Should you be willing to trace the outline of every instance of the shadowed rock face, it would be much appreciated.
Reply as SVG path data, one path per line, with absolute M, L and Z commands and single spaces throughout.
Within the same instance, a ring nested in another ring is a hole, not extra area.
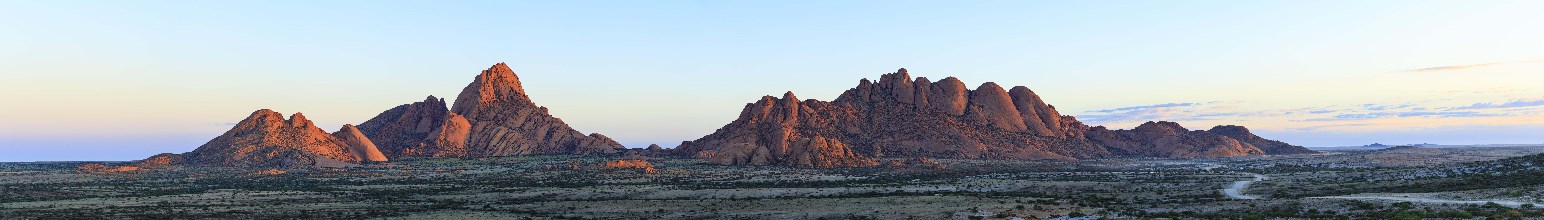
M 1242 126 L 1230 125 L 1218 125 L 1207 131 L 1212 133 L 1228 137 L 1254 146 L 1262 150 L 1267 154 L 1292 154 L 1315 153 L 1314 151 L 1301 147 L 1288 144 L 1280 141 L 1264 139 L 1251 133 L 1248 129 Z
M 1221 126 L 1210 131 L 1189 131 L 1171 122 L 1152 122 L 1133 130 L 1112 130 L 1084 125 L 1073 117 L 1062 115 L 1027 87 L 1018 86 L 1006 91 L 995 83 L 985 83 L 969 91 L 959 79 L 951 77 L 935 82 L 922 78 L 911 78 L 904 68 L 896 72 L 882 75 L 877 83 L 864 79 L 833 101 L 799 100 L 790 92 L 779 98 L 768 96 L 746 105 L 739 118 L 713 133 L 694 141 L 683 142 L 672 153 L 709 159 L 711 163 L 760 165 L 773 164 L 807 167 L 844 167 L 873 165 L 873 157 L 913 157 L 993 159 L 1039 159 L 1072 160 L 1081 158 L 1136 157 L 1175 157 L 1188 158 L 1312 152 L 1301 147 L 1263 139 L 1248 133 L 1247 129 Z
M 465 149 L 466 136 L 470 126 L 463 116 L 449 111 L 444 100 L 429 96 L 426 100 L 396 107 L 381 113 L 360 125 L 359 130 L 377 144 L 385 154 L 392 158 L 415 157 L 462 157 L 467 156 Z
M 184 155 L 185 163 L 196 165 L 284 167 L 345 166 L 353 162 L 369 161 L 375 159 L 385 160 L 371 144 L 360 135 L 350 138 L 362 138 L 352 141 L 341 139 L 318 128 L 298 112 L 286 120 L 280 113 L 265 109 L 255 112 L 240 122 L 229 131 L 194 150 Z M 350 132 L 340 131 L 340 135 L 353 136 L 357 131 Z
M 535 154 L 606 153 L 616 152 L 623 148 L 619 143 L 601 134 L 583 134 L 572 128 L 561 120 L 549 114 L 547 108 L 538 106 L 525 94 L 518 76 L 504 63 L 499 63 L 480 73 L 458 96 L 453 106 L 448 109 L 445 100 L 429 96 L 426 100 L 392 108 L 361 124 L 359 128 L 364 134 L 374 140 L 389 157 L 479 157 Z
M 1174 122 L 1147 122 L 1132 130 L 1108 130 L 1103 127 L 1095 127 L 1085 133 L 1088 138 L 1098 144 L 1107 148 L 1119 155 L 1179 158 L 1200 158 L 1223 157 L 1267 154 L 1255 145 L 1221 135 L 1204 131 L 1190 131 Z

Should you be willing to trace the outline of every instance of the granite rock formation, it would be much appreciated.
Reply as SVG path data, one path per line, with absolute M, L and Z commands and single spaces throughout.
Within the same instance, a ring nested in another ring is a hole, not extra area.
M 381 113 L 359 125 L 360 132 L 376 143 L 384 154 L 391 158 L 418 157 L 467 157 L 466 141 L 469 134 L 470 124 L 465 117 L 448 111 L 445 100 L 430 96 L 423 101 L 398 106 Z
M 254 112 L 248 117 L 235 125 L 232 129 L 190 152 L 183 155 L 186 164 L 199 165 L 268 167 L 327 167 L 348 166 L 352 163 L 370 161 L 383 158 L 373 158 L 368 152 L 377 150 L 366 140 L 347 141 L 325 132 L 316 126 L 301 113 L 296 113 L 286 120 L 281 114 L 267 109 Z M 347 136 L 349 132 L 340 131 L 340 135 Z
M 800 100 L 790 91 L 780 98 L 768 96 L 746 106 L 737 119 L 713 133 L 694 141 L 684 142 L 673 150 L 674 154 L 708 159 L 711 163 L 762 165 L 776 164 L 803 167 L 840 167 L 871 166 L 875 157 L 971 159 L 1034 159 L 1073 160 L 1087 158 L 1131 157 L 1168 157 L 1191 158 L 1312 152 L 1301 147 L 1260 138 L 1237 126 L 1220 126 L 1212 131 L 1188 131 L 1174 123 L 1152 122 L 1133 130 L 1112 130 L 1084 125 L 1074 117 L 1062 115 L 1033 91 L 1021 85 L 1007 90 L 995 83 L 984 83 L 972 90 L 957 78 L 950 77 L 934 82 L 922 77 L 912 78 L 905 69 L 882 75 L 877 82 L 864 79 L 832 101 Z
M 572 128 L 561 120 L 551 115 L 545 107 L 538 106 L 527 96 L 517 75 L 505 63 L 499 63 L 480 73 L 458 96 L 453 106 L 448 107 L 446 100 L 430 96 L 423 101 L 398 106 L 381 113 L 360 125 L 359 130 L 377 144 L 387 156 L 392 158 L 415 157 L 483 157 L 540 154 L 567 154 L 614 153 L 624 149 L 619 143 L 601 134 L 583 134 Z
M 459 94 L 450 112 L 463 116 L 469 125 L 465 146 L 467 154 L 474 157 L 537 154 L 566 154 L 613 153 L 623 149 L 622 145 L 606 136 L 597 133 L 585 134 L 572 128 L 561 120 L 549 114 L 547 108 L 536 105 L 526 94 L 517 75 L 505 63 L 499 63 L 483 71 Z
M 358 130 L 355 125 L 347 124 L 331 135 L 345 143 L 346 153 L 353 155 L 359 158 L 361 162 L 384 162 L 388 160 L 386 156 L 381 152 L 375 144 Z
M 144 168 L 158 168 L 176 166 L 182 166 L 185 160 L 183 156 L 179 154 L 167 153 L 161 153 L 136 162 L 133 166 Z

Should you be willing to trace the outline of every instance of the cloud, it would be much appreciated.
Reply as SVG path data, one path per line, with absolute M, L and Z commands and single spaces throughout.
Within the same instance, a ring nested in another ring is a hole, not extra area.
M 1315 131 L 1332 128 L 1351 127 L 1357 127 L 1368 126 L 1372 124 L 1359 123 L 1354 124 L 1340 124 L 1328 125 L 1314 126 L 1294 128 L 1287 128 L 1287 130 L 1298 131 Z
M 1368 110 L 1377 111 L 1390 110 L 1407 108 L 1417 106 L 1412 103 L 1405 103 L 1407 104 L 1393 105 L 1387 105 L 1365 104 L 1361 105 L 1364 109 Z
M 1409 70 L 1406 72 L 1436 72 L 1451 71 L 1469 69 L 1476 68 L 1499 65 L 1507 64 L 1520 63 L 1528 63 L 1544 61 L 1544 60 L 1530 60 L 1526 61 L 1504 62 L 1483 63 L 1479 64 L 1464 65 L 1448 66 L 1441 66 L 1424 68 Z
M 1508 108 L 1525 107 L 1540 106 L 1544 106 L 1544 97 L 1539 98 L 1529 99 L 1515 99 L 1508 101 L 1488 103 L 1476 103 L 1470 106 L 1456 107 L 1451 109 L 1460 110 L 1485 109 Z
M 1090 112 L 1109 113 L 1128 111 L 1134 111 L 1150 109 L 1159 108 L 1179 107 L 1192 106 L 1200 105 L 1200 103 L 1167 103 L 1163 104 L 1138 106 L 1123 107 L 1110 109 L 1096 110 Z
M 1387 118 L 1412 118 L 1417 117 L 1440 118 L 1461 118 L 1484 117 L 1492 117 L 1509 116 L 1509 114 L 1501 114 L 1485 113 L 1470 111 L 1409 111 L 1405 112 L 1376 112 L 1345 114 L 1340 114 L 1327 118 L 1317 118 L 1298 120 L 1299 121 L 1315 122 L 1359 120 Z
M 1170 103 L 1125 107 L 1088 111 L 1076 117 L 1085 123 L 1095 125 L 1119 122 L 1135 122 L 1164 120 L 1171 121 L 1184 121 L 1205 120 L 1230 117 L 1251 116 L 1260 116 L 1268 113 L 1248 112 L 1240 112 L 1234 111 L 1236 102 L 1228 102 L 1215 101 L 1202 103 Z M 1275 115 L 1285 114 L 1279 112 Z
M 1498 114 L 1482 113 L 1470 111 L 1454 111 L 1440 112 L 1418 111 L 1414 111 L 1410 112 L 1398 113 L 1398 117 L 1431 117 L 1454 118 L 1479 117 L 1486 117 L 1507 116 L 1504 114 Z
M 1505 63 L 1496 62 L 1498 63 L 1487 63 L 1467 65 L 1448 66 L 1444 66 L 1432 67 L 1418 69 L 1408 70 L 1410 72 L 1436 72 L 1447 71 L 1460 70 L 1481 67 L 1503 64 Z

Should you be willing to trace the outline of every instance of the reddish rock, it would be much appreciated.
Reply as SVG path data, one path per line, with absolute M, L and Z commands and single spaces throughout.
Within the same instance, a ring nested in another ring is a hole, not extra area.
M 1205 131 L 1190 131 L 1174 122 L 1148 122 L 1132 130 L 1117 130 L 1113 131 L 1098 127 L 1085 133 L 1089 139 L 1121 155 L 1134 156 L 1180 158 L 1199 158 L 1222 157 L 1253 155 L 1261 155 L 1266 153 L 1253 145 L 1241 142 L 1235 139 Z
M 1312 152 L 1297 146 L 1258 138 L 1245 130 L 1229 127 L 1215 128 L 1216 132 L 1187 130 L 1172 123 L 1151 123 L 1137 129 L 1115 131 L 1084 125 L 1074 117 L 1062 115 L 1027 87 L 1018 86 L 1007 92 L 995 83 L 986 83 L 974 90 L 967 90 L 959 79 L 951 77 L 935 82 L 920 77 L 913 79 L 903 69 L 881 76 L 879 81 L 860 80 L 857 86 L 844 92 L 835 101 L 799 100 L 790 92 L 779 98 L 767 96 L 745 106 L 738 118 L 713 133 L 693 141 L 684 142 L 673 150 L 673 154 L 707 159 L 714 164 L 775 164 L 810 167 L 870 166 L 877 157 L 973 159 L 1030 159 L 1075 160 L 1081 158 L 1139 157 L 1217 157 L 1274 153 Z M 1261 149 L 1281 149 L 1268 152 Z
M 785 164 L 796 167 L 819 168 L 855 167 L 872 166 L 877 165 L 876 161 L 867 157 L 862 156 L 850 150 L 848 146 L 836 140 L 817 136 L 807 138 L 802 138 L 792 143 L 789 155 L 783 159 Z
M 1014 132 L 1022 132 L 1027 130 L 1025 122 L 1020 113 L 1016 108 L 1008 93 L 1001 87 L 994 83 L 990 82 L 981 85 L 976 90 L 970 91 L 969 107 L 967 109 L 967 118 L 973 119 L 971 123 L 978 124 L 985 124 L 1005 131 Z
M 350 151 L 349 143 L 323 131 L 298 112 L 286 120 L 280 113 L 264 109 L 256 111 L 233 127 L 231 130 L 184 155 L 186 163 L 197 165 L 272 167 L 320 167 L 349 166 L 349 163 L 365 161 L 368 159 Z
M 183 165 L 185 159 L 182 155 L 170 153 L 161 153 L 136 162 L 133 166 L 144 168 L 159 168 Z
M 1015 86 L 1009 92 L 1010 97 L 1013 101 L 1016 110 L 1018 110 L 1021 118 L 1029 131 L 1034 134 L 1044 136 L 1059 137 L 1061 133 L 1059 127 L 1058 120 L 1053 120 L 1061 116 L 1047 112 L 1049 108 L 1040 97 L 1031 90 L 1024 86 Z
M 655 174 L 656 172 L 655 168 L 652 164 L 647 161 L 641 160 L 614 160 L 603 163 L 600 167 L 602 169 L 628 169 L 637 170 L 642 173 L 649 174 Z
M 954 77 L 948 77 L 935 83 L 931 84 L 930 93 L 928 100 L 931 104 L 933 109 L 947 114 L 953 116 L 958 116 L 963 114 L 966 107 L 968 91 L 963 82 Z
M 388 160 L 386 156 L 381 152 L 373 142 L 364 135 L 352 124 L 346 124 L 332 135 L 344 142 L 347 153 L 354 157 L 359 158 L 361 162 L 384 162 Z
M 1314 151 L 1301 147 L 1288 144 L 1280 141 L 1264 139 L 1252 133 L 1246 128 L 1242 126 L 1230 125 L 1221 125 L 1211 128 L 1208 132 L 1228 137 L 1239 141 L 1246 144 L 1252 145 L 1262 150 L 1267 154 L 1292 154 L 1315 153 Z
M 499 63 L 482 72 L 458 96 L 454 105 L 449 111 L 462 115 L 469 122 L 470 128 L 465 146 L 468 156 L 478 157 L 487 156 L 501 156 L 535 154 L 602 153 L 612 153 L 623 149 L 622 145 L 603 135 L 593 133 L 588 135 L 575 130 L 561 120 L 549 114 L 546 108 L 538 106 L 526 95 L 516 74 L 505 64 Z
M 444 99 L 430 96 L 423 101 L 398 106 L 381 113 L 358 126 L 358 130 L 373 141 L 388 158 L 422 157 L 458 157 L 467 156 L 465 149 L 466 134 L 470 128 L 464 117 L 449 111 Z

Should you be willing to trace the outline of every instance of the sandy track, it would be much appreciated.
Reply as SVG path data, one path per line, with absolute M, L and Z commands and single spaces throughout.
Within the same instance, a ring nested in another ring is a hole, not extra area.
M 1243 194 L 1243 190 L 1247 188 L 1251 183 L 1262 181 L 1267 179 L 1267 177 L 1263 175 L 1252 173 L 1244 173 L 1250 175 L 1254 178 L 1252 180 L 1238 181 L 1234 182 L 1226 188 L 1222 189 L 1223 193 L 1229 198 L 1238 199 L 1249 200 L 1258 199 L 1257 197 Z

